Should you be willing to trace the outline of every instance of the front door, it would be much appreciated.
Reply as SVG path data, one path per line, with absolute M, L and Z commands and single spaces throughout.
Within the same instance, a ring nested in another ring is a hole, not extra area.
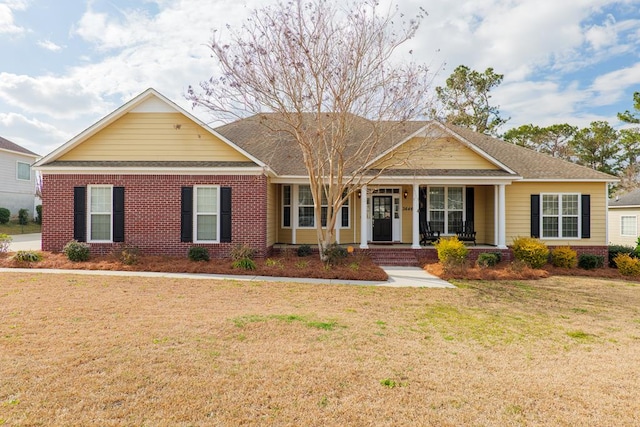
M 372 211 L 373 225 L 373 241 L 392 241 L 392 196 L 372 196 L 372 205 L 373 213 Z

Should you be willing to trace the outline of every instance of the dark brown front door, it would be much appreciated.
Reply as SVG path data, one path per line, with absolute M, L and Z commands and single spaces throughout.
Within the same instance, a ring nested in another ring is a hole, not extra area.
M 373 241 L 392 241 L 392 196 L 372 196 L 372 205 L 373 213 L 372 211 L 373 223 Z

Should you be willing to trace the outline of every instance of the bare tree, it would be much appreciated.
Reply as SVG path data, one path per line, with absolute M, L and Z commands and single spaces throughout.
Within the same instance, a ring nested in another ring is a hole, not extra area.
M 220 71 L 197 88 L 189 87 L 187 96 L 195 106 L 205 107 L 221 119 L 237 118 L 260 113 L 269 113 L 268 131 L 286 134 L 295 141 L 301 152 L 308 175 L 315 206 L 316 228 L 320 253 L 324 260 L 324 251 L 334 240 L 336 223 L 342 206 L 350 195 L 394 163 L 407 161 L 407 154 L 387 159 L 382 168 L 375 169 L 368 163 L 386 148 L 393 137 L 405 131 L 409 121 L 424 117 L 429 105 L 431 75 L 426 66 L 400 60 L 400 47 L 414 36 L 425 14 L 422 9 L 416 17 L 407 20 L 395 7 L 381 14 L 376 1 L 366 1 L 293 0 L 255 10 L 241 28 L 235 31 L 228 27 L 226 37 L 215 31 L 210 47 Z M 323 204 L 327 206 L 325 227 L 321 223 Z

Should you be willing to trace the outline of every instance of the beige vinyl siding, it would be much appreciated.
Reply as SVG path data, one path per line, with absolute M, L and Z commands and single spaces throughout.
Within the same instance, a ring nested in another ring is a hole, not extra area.
M 413 223 L 413 186 L 403 186 L 400 191 L 401 191 L 401 243 L 412 243 Z M 408 194 L 406 200 L 403 195 L 406 190 Z
M 552 193 L 572 193 L 589 194 L 591 198 L 591 239 L 545 239 L 546 243 L 551 245 L 592 246 L 606 245 L 606 196 L 607 192 L 606 183 L 537 182 L 517 182 L 506 186 L 506 245 L 512 244 L 514 238 L 521 236 L 530 236 L 530 198 L 531 194 Z
M 248 158 L 180 113 L 128 113 L 62 156 L 58 160 L 83 160 L 92 161 L 105 160 L 122 161 L 143 160 L 164 161 L 247 161 Z
M 495 189 L 493 186 L 483 186 L 479 187 L 475 187 L 475 198 L 476 202 L 475 211 L 476 218 L 475 223 L 475 228 L 477 232 L 478 243 L 497 244 L 495 241 L 495 209 L 494 211 Z
M 609 244 L 631 246 L 636 247 L 636 241 L 638 236 L 621 236 L 621 216 L 635 216 L 636 226 L 636 232 L 640 234 L 640 208 L 636 207 L 632 207 L 630 208 L 609 208 Z
M 395 169 L 488 169 L 495 170 L 499 168 L 458 141 L 449 138 L 435 139 L 428 139 L 416 136 L 399 147 L 391 154 L 377 163 L 376 167 L 391 167 Z

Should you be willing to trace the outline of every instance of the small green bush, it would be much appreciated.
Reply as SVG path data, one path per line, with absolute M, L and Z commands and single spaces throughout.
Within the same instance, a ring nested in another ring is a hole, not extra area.
M 231 251 L 229 255 L 232 260 L 236 261 L 240 260 L 245 259 L 253 260 L 256 254 L 256 250 L 245 244 L 236 245 Z
M 209 261 L 210 259 L 209 253 L 207 248 L 198 246 L 191 246 L 188 251 L 188 259 L 192 261 Z
M 575 268 L 578 263 L 578 259 L 577 252 L 568 246 L 564 246 L 555 248 L 551 252 L 551 261 L 553 266 L 563 268 Z
M 27 225 L 29 221 L 29 211 L 26 209 L 20 209 L 18 215 L 18 223 L 21 225 Z
M 541 268 L 548 262 L 549 254 L 549 250 L 544 242 L 540 241 L 539 239 L 528 237 L 517 237 L 513 242 L 512 249 L 516 260 L 522 261 L 531 268 Z
M 604 256 L 601 256 L 589 254 L 581 254 L 578 258 L 578 266 L 583 269 L 590 270 L 598 268 L 602 268 L 604 265 Z
M 10 244 L 13 240 L 12 237 L 6 234 L 0 233 L 0 254 L 8 252 Z
M 615 264 L 614 260 L 618 254 L 628 254 L 633 257 L 634 255 L 635 248 L 631 246 L 617 245 L 609 245 L 608 248 L 608 257 L 609 267 L 616 268 L 616 264 Z
M 640 259 L 634 258 L 628 254 L 620 253 L 613 259 L 620 273 L 626 276 L 640 276 Z
M 478 257 L 476 263 L 479 267 L 483 268 L 487 268 L 496 266 L 500 262 L 501 258 L 501 254 L 498 252 L 492 252 L 488 253 L 481 253 Z
M 79 262 L 88 261 L 90 257 L 90 247 L 88 244 L 72 240 L 66 244 L 63 248 L 63 252 L 67 258 L 71 261 L 75 262 Z
M 22 251 L 17 251 L 13 258 L 17 261 L 22 262 L 37 262 L 42 260 L 42 256 L 39 252 L 24 250 L 20 250 Z
M 10 218 L 10 213 L 9 209 L 0 207 L 0 224 L 5 224 L 9 222 Z
M 300 257 L 305 257 L 311 255 L 312 251 L 312 250 L 311 246 L 307 244 L 303 244 L 297 248 L 297 256 Z
M 348 251 L 343 247 L 336 243 L 331 243 L 324 251 L 324 255 L 326 258 L 326 263 L 331 265 L 335 265 L 345 259 L 348 255 Z
M 249 258 L 242 258 L 234 261 L 232 265 L 233 269 L 254 270 L 257 268 L 255 261 Z
M 447 238 L 441 238 L 438 242 L 434 243 L 439 259 L 445 269 L 464 267 L 468 254 L 468 249 L 464 243 L 455 236 Z
M 37 205 L 36 208 L 37 217 L 33 220 L 38 224 L 42 224 L 42 205 Z

